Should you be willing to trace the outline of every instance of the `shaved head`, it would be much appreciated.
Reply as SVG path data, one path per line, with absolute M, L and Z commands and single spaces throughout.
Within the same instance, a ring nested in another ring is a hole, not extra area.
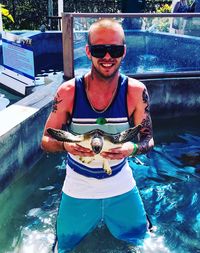
M 102 18 L 104 19 L 100 19 L 95 22 L 90 26 L 88 34 L 88 42 L 89 46 L 91 43 L 91 39 L 94 33 L 99 31 L 98 30 L 104 29 L 105 30 L 110 30 L 115 31 L 120 35 L 122 39 L 122 43 L 124 44 L 125 42 L 125 38 L 124 31 L 122 27 L 119 23 L 119 22 L 113 19 L 109 18 Z

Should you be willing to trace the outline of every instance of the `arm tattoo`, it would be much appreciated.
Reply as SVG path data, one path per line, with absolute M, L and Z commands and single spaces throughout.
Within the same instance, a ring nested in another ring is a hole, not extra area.
M 63 101 L 59 99 L 59 94 L 57 94 L 54 99 L 52 108 L 52 112 L 56 113 L 57 109 L 58 109 L 57 106 L 60 102 L 61 102 Z
M 144 89 L 143 92 L 142 96 L 143 102 L 144 103 L 146 104 L 145 111 L 147 113 L 151 112 L 150 111 L 149 99 L 148 94 L 146 89 Z
M 149 143 L 152 138 L 153 133 L 152 132 L 152 124 L 150 114 L 150 110 L 149 99 L 148 94 L 146 89 L 144 89 L 143 92 L 142 97 L 143 103 L 147 104 L 146 105 L 144 110 L 145 116 L 141 124 L 142 126 L 142 128 L 140 132 L 140 140 L 138 144 L 138 154 L 145 153 L 147 153 L 150 149 L 151 148 L 149 144 Z

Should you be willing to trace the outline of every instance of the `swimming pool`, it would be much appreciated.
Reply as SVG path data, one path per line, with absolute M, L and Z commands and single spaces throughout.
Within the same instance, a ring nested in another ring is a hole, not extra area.
M 153 151 L 150 153 L 148 158 L 144 155 L 138 157 L 143 165 L 139 164 L 133 160 L 130 160 L 136 180 L 146 207 L 147 212 L 153 224 L 157 229 L 153 237 L 148 239 L 143 247 L 142 252 L 147 253 L 163 253 L 167 252 L 180 253 L 200 253 L 200 160 L 199 156 L 200 152 L 200 135 L 199 131 L 200 127 L 199 116 L 195 117 L 179 118 L 165 120 L 157 119 L 153 121 L 156 145 Z M 57 210 L 59 203 L 61 189 L 65 174 L 65 165 L 66 159 L 64 154 L 44 155 L 34 168 L 23 177 L 12 184 L 1 193 L 0 198 L 1 213 L 0 220 L 0 237 L 0 253 L 36 253 L 34 252 L 46 253 L 50 253 L 50 246 L 54 239 L 54 229 Z M 108 230 L 104 227 L 99 226 L 96 230 L 85 239 L 72 253 L 92 253 L 96 252 L 107 253 L 128 253 L 128 246 L 124 243 L 118 241 L 111 236 Z
M 3 88 L 3 86 L 2 88 L 0 83 L 0 110 L 2 110 L 6 108 L 8 106 L 15 103 L 21 99 L 24 97 L 22 96 L 21 96 L 11 93 Z
M 190 76 L 191 72 L 198 72 L 200 65 L 199 50 L 198 50 L 200 41 L 199 37 L 184 35 L 180 36 L 169 32 L 151 32 L 147 30 L 125 30 L 126 42 L 126 56 L 123 60 L 121 66 L 121 72 L 128 75 L 143 75 L 143 78 L 151 74 L 167 75 L 169 76 L 175 73 L 180 75 L 185 72 Z M 90 69 L 91 61 L 85 57 L 85 46 L 87 42 L 87 31 L 77 31 L 74 36 L 74 65 L 75 75 L 84 73 Z M 191 56 L 191 49 L 193 53 Z

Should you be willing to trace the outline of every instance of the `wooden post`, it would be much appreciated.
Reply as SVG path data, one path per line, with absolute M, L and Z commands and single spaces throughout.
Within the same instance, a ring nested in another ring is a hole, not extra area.
M 73 16 L 70 14 L 65 14 L 65 12 L 62 16 L 62 33 L 63 51 L 63 59 L 64 75 L 64 79 L 67 80 L 68 80 L 74 77 L 74 56 L 73 37 Z

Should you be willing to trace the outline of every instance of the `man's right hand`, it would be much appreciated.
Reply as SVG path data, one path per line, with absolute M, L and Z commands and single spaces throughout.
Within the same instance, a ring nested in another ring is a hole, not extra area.
M 87 148 L 75 143 L 63 142 L 63 147 L 65 150 L 71 154 L 82 157 L 90 157 L 95 155 L 95 154 L 91 149 Z

